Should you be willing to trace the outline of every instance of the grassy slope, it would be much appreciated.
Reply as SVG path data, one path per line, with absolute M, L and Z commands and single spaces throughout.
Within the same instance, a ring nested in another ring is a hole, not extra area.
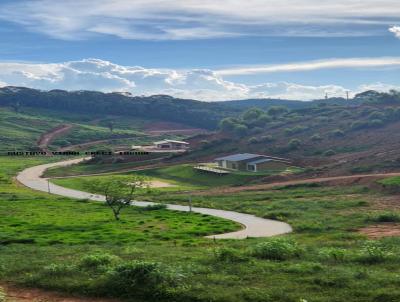
M 303 250 L 300 256 L 283 261 L 264 260 L 252 256 L 251 252 L 255 245 L 269 240 L 263 238 L 238 241 L 231 240 L 214 243 L 210 240 L 196 239 L 190 232 L 201 224 L 208 224 L 207 218 L 203 217 L 180 224 L 179 216 L 162 211 L 139 213 L 133 208 L 125 214 L 126 221 L 120 229 L 109 220 L 109 211 L 102 206 L 73 201 L 27 190 L 11 184 L 2 184 L 0 207 L 2 217 L 7 217 L 0 227 L 3 234 L 8 234 L 8 238 L 22 238 L 27 235 L 38 238 L 36 243 L 5 245 L 0 250 L 0 265 L 2 278 L 54 289 L 93 294 L 100 293 L 105 276 L 104 271 L 95 273 L 73 268 L 83 256 L 99 250 L 119 256 L 124 261 L 131 259 L 143 259 L 157 261 L 181 271 L 185 277 L 183 282 L 188 290 L 176 300 L 184 301 L 222 301 L 264 301 L 297 302 L 301 299 L 320 302 L 345 301 L 397 301 L 400 297 L 399 283 L 400 251 L 400 240 L 396 238 L 380 240 L 378 250 L 384 254 L 382 258 L 371 255 L 364 247 L 366 239 L 355 232 L 356 228 L 374 223 L 369 220 L 371 213 L 376 211 L 371 202 L 375 193 L 360 187 L 337 188 L 333 187 L 289 187 L 276 190 L 243 193 L 232 196 L 194 196 L 193 201 L 196 205 L 217 207 L 257 214 L 261 216 L 286 220 L 294 226 L 295 233 L 285 236 L 297 241 Z M 185 202 L 184 196 L 168 193 L 147 198 L 161 202 Z M 17 163 L 3 158 L 3 166 L 10 175 L 23 165 L 34 163 L 27 160 Z M 177 244 L 170 240 L 159 240 L 159 225 L 171 227 L 169 234 L 178 236 Z M 213 252 L 215 247 L 232 249 L 239 257 L 217 258 Z M 147 234 L 134 232 L 140 225 L 138 218 L 150 223 Z M 59 264 L 49 269 L 48 264 Z M 334 253 L 344 254 L 336 258 Z M 128 234 L 126 230 L 132 230 L 133 234 Z M 216 221 L 217 228 L 223 227 Z M 183 213 L 183 221 L 188 217 Z M 141 219 L 136 215 L 144 215 Z
M 375 105 L 371 106 L 364 105 L 356 107 L 336 106 L 317 107 L 301 110 L 295 110 L 269 121 L 255 122 L 251 120 L 240 122 L 247 125 L 249 129 L 240 135 L 234 130 L 228 131 L 224 134 L 219 133 L 202 138 L 206 143 L 200 144 L 201 148 L 192 154 L 187 154 L 188 158 L 211 158 L 218 154 L 229 154 L 241 152 L 268 154 L 294 159 L 303 167 L 317 167 L 315 173 L 340 175 L 378 171 L 398 170 L 400 166 L 396 151 L 400 144 L 400 121 L 400 106 Z M 290 140 L 298 140 L 299 146 L 290 146 Z
M 35 145 L 41 134 L 53 128 L 59 124 L 57 120 L 49 118 L 48 119 L 21 113 L 15 113 L 8 109 L 2 108 L 0 106 L 0 133 L 1 149 L 5 151 L 8 150 L 14 150 L 14 148 L 29 148 Z
M 72 129 L 66 133 L 52 141 L 50 147 L 54 149 L 71 145 L 76 145 L 92 141 L 113 139 L 112 143 L 99 143 L 84 150 L 114 147 L 116 145 L 122 145 L 126 146 L 150 143 L 150 142 L 164 138 L 169 137 L 168 135 L 162 135 L 159 137 L 149 137 L 142 132 L 146 124 L 152 121 L 138 118 L 116 117 L 101 117 L 97 115 L 89 115 L 72 114 L 59 111 L 32 109 L 22 109 L 22 112 L 17 113 L 9 108 L 4 107 L 0 107 L 0 131 L 1 151 L 14 151 L 14 149 L 26 151 L 31 148 L 35 148 L 38 140 L 42 134 L 60 125 L 69 123 L 75 125 Z M 114 129 L 112 134 L 107 126 L 112 121 Z M 170 136 L 174 139 L 178 136 Z
M 234 186 L 255 181 L 266 175 L 265 173 L 239 172 L 235 172 L 227 175 L 221 176 L 214 174 L 201 172 L 193 169 L 193 165 L 188 164 L 152 169 L 148 169 L 141 171 L 130 172 L 122 175 L 138 174 L 155 179 L 166 181 L 175 185 L 175 187 L 160 189 L 155 191 L 175 191 L 195 189 L 204 189 L 212 187 L 227 186 Z M 79 178 L 53 179 L 54 183 L 68 187 L 79 188 L 77 189 L 85 190 L 85 181 L 101 178 L 109 178 L 114 177 L 111 175 L 104 176 L 92 176 Z M 75 172 L 81 172 L 80 167 L 85 167 L 82 165 L 77 165 L 75 168 Z M 88 171 L 87 167 L 84 171 Z M 52 175 L 49 173 L 45 175 Z

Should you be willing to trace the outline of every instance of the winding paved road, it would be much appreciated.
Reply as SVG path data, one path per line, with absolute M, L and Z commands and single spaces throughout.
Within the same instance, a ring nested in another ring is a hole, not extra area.
M 239 231 L 228 233 L 209 236 L 209 238 L 224 239 L 244 239 L 248 237 L 268 237 L 288 233 L 292 231 L 291 225 L 281 222 L 257 217 L 253 215 L 229 211 L 206 208 L 193 207 L 191 211 L 198 213 L 209 215 L 231 220 L 243 225 L 243 229 Z M 47 192 L 58 195 L 80 199 L 90 199 L 96 201 L 105 201 L 105 197 L 101 195 L 97 195 L 81 191 L 70 189 L 53 184 L 47 179 L 41 177 L 45 170 L 52 167 L 60 167 L 78 163 L 84 160 L 84 158 L 76 159 L 41 165 L 28 168 L 24 170 L 17 175 L 17 180 L 24 185 L 35 190 Z M 190 207 L 186 206 L 167 204 L 167 209 L 171 210 L 188 212 Z M 134 201 L 133 205 L 142 207 L 155 204 L 151 202 Z

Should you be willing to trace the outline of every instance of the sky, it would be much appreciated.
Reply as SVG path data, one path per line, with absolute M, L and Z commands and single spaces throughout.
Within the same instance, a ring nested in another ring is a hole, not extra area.
M 282 0 L 278 1 L 260 0 L 187 0 L 183 1 L 161 0 L 0 0 L 0 86 L 11 85 L 45 89 L 124 91 L 137 95 L 168 94 L 176 97 L 212 101 L 254 98 L 274 98 L 308 100 L 332 96 L 345 96 L 347 91 L 352 95 L 370 89 L 385 91 L 400 88 L 400 2 L 396 0 Z

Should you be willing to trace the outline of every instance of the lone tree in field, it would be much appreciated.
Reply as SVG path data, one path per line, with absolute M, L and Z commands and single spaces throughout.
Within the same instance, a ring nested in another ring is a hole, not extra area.
M 147 179 L 141 176 L 131 176 L 127 177 L 121 176 L 115 176 L 110 179 L 98 179 L 91 181 L 87 181 L 84 186 L 89 190 L 93 192 L 99 193 L 105 196 L 106 203 L 112 210 L 114 216 L 117 221 L 121 220 L 120 219 L 120 214 L 123 208 L 130 206 L 135 194 L 139 189 L 148 188 L 148 184 Z

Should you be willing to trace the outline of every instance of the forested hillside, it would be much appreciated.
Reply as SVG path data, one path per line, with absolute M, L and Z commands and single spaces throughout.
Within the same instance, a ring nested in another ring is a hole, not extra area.
M 28 88 L 16 87 L 5 87 L 0 89 L 0 106 L 9 106 L 14 107 L 17 112 L 20 107 L 41 108 L 56 110 L 64 110 L 72 113 L 93 114 L 107 114 L 154 119 L 176 122 L 207 129 L 214 129 L 223 117 L 234 115 L 239 113 L 241 109 L 230 108 L 217 103 L 209 103 L 191 100 L 177 99 L 169 96 L 159 95 L 147 97 L 139 96 L 134 97 L 126 94 L 116 93 L 106 93 L 91 91 L 74 91 L 70 92 L 61 90 L 43 91 Z

